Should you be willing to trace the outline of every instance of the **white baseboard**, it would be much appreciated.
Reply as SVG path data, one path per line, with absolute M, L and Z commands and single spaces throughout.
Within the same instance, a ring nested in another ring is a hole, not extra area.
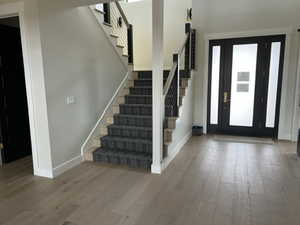
M 53 175 L 53 171 L 52 170 L 48 170 L 38 169 L 39 170 L 34 170 L 34 175 L 40 177 L 48 178 L 53 179 L 54 177 Z
M 73 168 L 81 163 L 83 160 L 82 156 L 80 155 L 81 156 L 74 157 L 74 158 L 70 160 L 65 162 L 58 166 L 53 169 L 53 177 L 51 178 L 54 178 L 62 174 L 68 170 Z
M 283 133 L 282 131 L 280 134 L 279 132 L 278 139 L 279 140 L 292 141 L 292 137 L 291 133 L 285 132 Z
M 151 166 L 151 170 L 152 174 L 161 174 L 162 170 L 162 169 L 161 165 L 156 165 L 152 164 Z
M 163 170 L 167 168 L 168 166 L 173 160 L 181 150 L 183 147 L 188 141 L 191 137 L 192 135 L 192 131 L 189 131 L 182 139 L 174 148 L 170 155 L 166 158 L 164 160 L 162 164 L 162 166 Z

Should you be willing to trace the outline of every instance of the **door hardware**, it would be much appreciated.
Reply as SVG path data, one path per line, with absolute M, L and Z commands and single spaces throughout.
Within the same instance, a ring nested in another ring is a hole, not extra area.
M 224 92 L 224 103 L 228 103 L 229 101 L 228 96 L 228 92 Z

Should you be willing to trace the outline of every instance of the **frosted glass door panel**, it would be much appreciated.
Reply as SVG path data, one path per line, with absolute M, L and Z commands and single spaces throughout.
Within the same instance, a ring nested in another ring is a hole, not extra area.
M 258 44 L 242 44 L 240 45 L 234 45 L 233 48 L 232 74 L 231 87 L 231 94 L 230 115 L 230 119 L 229 126 L 237 126 L 252 127 L 253 125 L 254 106 L 255 88 L 256 74 L 257 60 L 257 56 Z
M 277 97 L 278 76 L 279 76 L 280 55 L 281 47 L 281 42 L 273 42 L 271 46 L 271 52 L 270 69 L 269 74 L 268 93 L 267 106 L 266 127 L 269 128 L 274 128 L 275 126 L 276 105 Z
M 214 125 L 218 124 L 218 119 L 219 99 L 219 87 L 220 71 L 220 67 L 221 47 L 219 46 L 214 46 L 212 50 L 212 61 L 211 90 L 211 100 L 210 119 L 210 124 L 214 124 Z

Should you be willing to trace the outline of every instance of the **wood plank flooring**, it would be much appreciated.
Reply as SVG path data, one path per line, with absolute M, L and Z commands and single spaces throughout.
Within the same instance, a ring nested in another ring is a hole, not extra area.
M 296 145 L 286 142 L 281 142 L 273 144 L 251 144 L 216 141 L 210 136 L 205 137 L 194 137 L 190 140 L 164 173 L 160 176 L 125 168 L 115 167 L 94 163 L 84 163 L 54 180 L 45 179 L 32 176 L 32 166 L 29 158 L 0 168 L 0 225 L 7 225 L 300 225 L 300 162 L 296 155 Z

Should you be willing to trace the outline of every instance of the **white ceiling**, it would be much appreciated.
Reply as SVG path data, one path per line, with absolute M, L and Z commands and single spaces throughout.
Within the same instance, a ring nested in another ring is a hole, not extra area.
M 193 0 L 193 9 L 194 21 L 205 30 L 209 32 L 216 32 L 233 31 L 254 29 L 277 28 L 281 28 L 300 25 L 300 0 Z

